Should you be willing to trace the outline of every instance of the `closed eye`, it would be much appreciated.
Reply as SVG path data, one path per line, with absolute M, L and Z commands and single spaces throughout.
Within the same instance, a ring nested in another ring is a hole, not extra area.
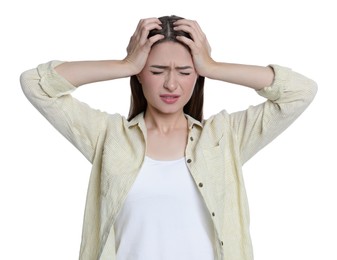
M 152 71 L 150 72 L 154 75 L 159 75 L 163 73 L 163 72 Z
M 179 72 L 183 75 L 190 75 L 192 73 L 184 72 Z

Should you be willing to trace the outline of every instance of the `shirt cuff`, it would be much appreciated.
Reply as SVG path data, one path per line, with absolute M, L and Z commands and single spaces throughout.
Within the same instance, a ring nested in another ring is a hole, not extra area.
M 57 98 L 61 96 L 69 94 L 77 88 L 74 86 L 64 78 L 57 73 L 54 69 L 57 66 L 65 62 L 63 61 L 58 61 L 54 60 L 56 61 L 51 61 L 47 63 L 41 64 L 38 66 L 37 70 L 39 74 L 40 78 L 40 79 L 39 83 L 44 92 L 49 96 L 53 98 Z
M 271 86 L 269 86 L 257 91 L 258 94 L 268 99 L 268 100 L 275 101 L 279 99 L 281 97 L 285 90 L 285 88 L 288 84 L 291 72 L 291 69 L 277 65 L 272 64 L 274 65 L 269 65 L 273 70 L 275 75 L 274 80 Z

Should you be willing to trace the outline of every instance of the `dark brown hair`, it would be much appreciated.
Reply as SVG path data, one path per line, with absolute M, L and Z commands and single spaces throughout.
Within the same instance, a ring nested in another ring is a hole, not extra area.
M 162 29 L 158 30 L 158 29 L 151 30 L 149 33 L 148 38 L 158 34 L 161 34 L 165 36 L 164 38 L 156 42 L 152 47 L 163 42 L 170 41 L 179 43 L 183 45 L 190 50 L 189 47 L 176 39 L 176 36 L 184 36 L 190 39 L 192 39 L 190 35 L 183 31 L 177 31 L 173 30 L 174 25 L 172 24 L 176 21 L 183 18 L 177 16 L 171 15 L 173 16 L 164 16 L 159 18 L 162 24 Z M 194 90 L 190 99 L 184 107 L 184 113 L 189 115 L 199 121 L 202 121 L 203 117 L 203 109 L 204 89 L 204 85 L 205 77 L 199 76 L 194 87 Z M 147 101 L 143 93 L 142 86 L 138 80 L 136 75 L 132 75 L 130 80 L 131 90 L 131 100 L 129 113 L 128 118 L 129 122 L 133 118 L 140 113 L 145 111 L 147 107 Z

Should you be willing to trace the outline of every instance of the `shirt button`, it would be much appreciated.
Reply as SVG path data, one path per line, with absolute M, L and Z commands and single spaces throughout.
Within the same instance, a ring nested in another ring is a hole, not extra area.
M 191 163 L 192 161 L 193 160 L 189 159 L 188 158 L 187 163 Z
M 213 211 L 212 214 L 213 218 L 215 215 L 215 213 Z
M 203 187 L 203 183 L 199 183 L 199 186 L 200 188 Z
M 190 137 L 190 140 L 193 141 L 195 139 L 192 137 Z
M 222 247 L 224 245 L 223 241 L 220 241 Z

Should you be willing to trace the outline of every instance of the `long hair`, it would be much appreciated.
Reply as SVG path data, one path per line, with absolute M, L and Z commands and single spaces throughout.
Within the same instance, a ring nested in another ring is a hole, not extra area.
M 162 30 L 154 29 L 149 32 L 148 38 L 158 34 L 161 34 L 165 36 L 164 38 L 156 42 L 152 47 L 163 42 L 171 41 L 179 43 L 185 46 L 190 51 L 189 47 L 176 39 L 176 36 L 184 36 L 190 39 L 192 39 L 190 35 L 183 31 L 177 31 L 173 30 L 174 25 L 172 24 L 176 21 L 184 18 L 176 16 L 172 15 L 173 16 L 164 16 L 159 18 L 162 24 Z M 199 121 L 202 121 L 203 117 L 204 84 L 205 78 L 201 76 L 199 76 L 195 84 L 193 93 L 190 99 L 183 109 L 184 113 L 194 118 Z M 129 121 L 141 112 L 145 112 L 147 107 L 147 101 L 143 93 L 142 87 L 136 75 L 132 75 L 130 79 L 131 93 L 131 99 L 129 112 L 128 119 Z

